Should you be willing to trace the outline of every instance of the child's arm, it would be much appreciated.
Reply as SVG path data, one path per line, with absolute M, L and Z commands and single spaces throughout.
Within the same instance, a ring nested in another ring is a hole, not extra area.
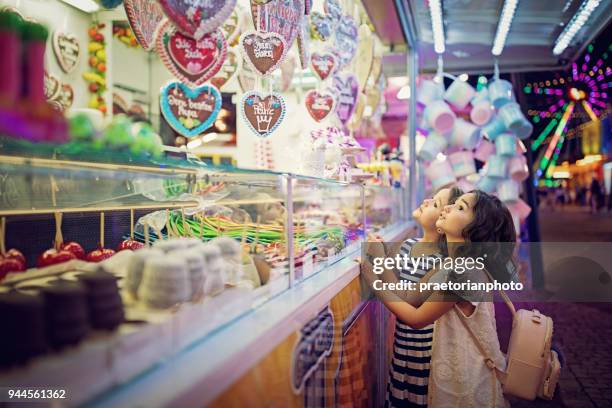
M 406 302 L 384 302 L 388 309 L 402 322 L 416 329 L 421 329 L 433 323 L 439 318 L 453 308 L 457 300 L 450 297 L 439 292 L 435 292 L 427 301 L 417 308 Z

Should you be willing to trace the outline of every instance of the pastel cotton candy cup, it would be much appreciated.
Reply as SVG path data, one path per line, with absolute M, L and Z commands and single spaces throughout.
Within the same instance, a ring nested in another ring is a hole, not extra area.
M 486 164 L 486 170 L 485 175 L 488 177 L 501 178 L 505 178 L 507 175 L 507 158 L 502 156 L 496 155 L 491 155 L 489 159 Z
M 497 187 L 498 198 L 505 203 L 512 203 L 516 202 L 519 198 L 520 184 L 512 179 L 508 179 L 500 182 Z
M 498 180 L 494 178 L 486 176 L 484 176 L 476 183 L 476 187 L 477 189 L 487 193 L 491 193 L 494 192 L 497 186 L 498 182 Z
M 464 178 L 460 178 L 456 184 L 456 186 L 462 190 L 464 192 L 468 192 L 472 191 L 476 189 L 475 185 Z
M 474 88 L 468 83 L 459 79 L 455 79 L 451 85 L 447 89 L 444 94 L 444 99 L 455 107 L 460 110 L 464 109 L 470 102 L 474 96 L 476 92 Z
M 498 117 L 496 117 L 486 124 L 482 129 L 481 134 L 489 139 L 494 142 L 496 137 L 505 132 L 507 129 L 503 121 Z
M 505 133 L 498 136 L 495 140 L 496 154 L 502 156 L 512 156 L 516 154 L 516 138 L 513 134 Z
M 496 110 L 507 104 L 515 100 L 512 84 L 508 81 L 500 79 L 496 79 L 489 84 L 488 88 L 489 98 Z
M 506 128 L 516 134 L 521 139 L 525 139 L 529 137 L 533 131 L 533 126 L 525 117 L 518 104 L 513 102 L 512 103 L 508 103 L 501 107 L 498 112 L 498 116 L 501 120 Z
M 491 155 L 495 154 L 495 145 L 491 142 L 487 140 L 482 139 L 476 148 L 474 154 L 474 158 L 482 162 L 487 162 Z
M 476 173 L 476 168 L 474 160 L 474 154 L 470 151 L 463 151 L 457 152 L 448 155 L 448 160 L 450 163 L 454 173 L 455 177 L 460 178 L 471 174 Z
M 450 138 L 450 142 L 451 146 L 455 146 L 462 147 L 468 149 L 473 149 L 477 144 L 481 137 L 479 128 L 473 124 L 464 120 L 464 119 L 459 118 L 455 121 L 453 131 Z
M 518 182 L 523 182 L 528 178 L 529 174 L 529 170 L 525 156 L 521 155 L 517 155 L 510 158 L 508 165 L 508 173 L 512 179 Z
M 425 170 L 425 175 L 430 181 L 432 185 L 432 189 L 436 191 L 441 188 L 452 184 L 456 182 L 456 179 L 452 169 L 451 165 L 448 160 L 438 161 L 440 160 L 436 160 L 431 162 Z
M 417 97 L 417 101 L 420 105 L 425 106 L 430 104 L 436 100 L 442 99 L 444 91 L 442 83 L 437 83 L 431 80 L 422 80 L 418 88 Z
M 523 221 L 528 217 L 532 210 L 532 208 L 523 200 L 519 198 L 519 199 L 512 203 L 508 203 L 508 207 L 513 213 L 517 214 L 520 220 Z
M 437 155 L 447 148 L 448 142 L 446 138 L 435 132 L 430 132 L 421 148 L 418 153 L 419 159 L 426 161 L 431 161 L 435 159 Z
M 490 103 L 487 98 L 480 98 L 472 101 L 472 108 L 470 112 L 470 118 L 473 123 L 479 126 L 482 126 L 488 123 L 492 116 L 494 112 Z
M 444 134 L 452 130 L 455 122 L 456 116 L 447 103 L 441 100 L 436 100 L 427 105 L 424 112 L 424 117 L 428 126 L 439 133 Z

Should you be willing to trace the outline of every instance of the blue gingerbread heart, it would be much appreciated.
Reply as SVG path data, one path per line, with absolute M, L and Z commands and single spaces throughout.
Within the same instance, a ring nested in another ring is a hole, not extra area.
M 160 90 L 160 104 L 162 114 L 168 123 L 175 131 L 184 136 L 190 138 L 200 135 L 214 123 L 220 111 L 222 104 L 222 97 L 220 92 L 215 86 L 208 84 L 195 88 L 191 88 L 185 84 L 177 81 L 171 81 Z

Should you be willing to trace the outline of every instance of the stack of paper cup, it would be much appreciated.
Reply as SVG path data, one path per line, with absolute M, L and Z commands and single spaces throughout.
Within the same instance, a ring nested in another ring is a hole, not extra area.
M 481 134 L 490 140 L 494 141 L 496 137 L 505 132 L 507 129 L 503 121 L 499 117 L 495 117 L 488 123 L 482 128 Z
M 516 138 L 513 134 L 509 133 L 503 133 L 496 138 L 495 141 L 496 150 L 496 154 L 502 156 L 514 156 L 516 153 Z
M 456 116 L 447 103 L 442 100 L 436 100 L 427 105 L 424 112 L 424 117 L 426 122 L 429 127 L 442 134 L 445 134 L 453 129 Z
M 427 106 L 434 101 L 442 98 L 444 91 L 442 82 L 437 83 L 432 80 L 422 80 L 418 88 L 417 97 L 417 102 L 423 106 Z
M 506 128 L 513 132 L 521 139 L 525 139 L 529 137 L 533 131 L 533 127 L 523 114 L 518 104 L 514 102 L 510 102 L 501 107 L 498 112 L 498 116 L 501 120 Z
M 454 173 L 455 177 L 460 178 L 477 172 L 476 171 L 473 152 L 469 151 L 461 151 L 453 153 L 448 156 L 448 160 L 450 163 Z
M 476 189 L 476 186 L 465 178 L 460 178 L 462 179 L 459 179 L 456 185 L 459 188 L 465 193 L 472 191 Z
M 430 161 L 435 159 L 438 154 L 444 151 L 447 147 L 448 143 L 447 139 L 443 136 L 433 131 L 431 131 L 428 136 L 427 136 L 423 145 L 419 151 L 418 154 L 419 159 L 426 161 Z
M 512 179 L 508 179 L 500 182 L 497 187 L 498 198 L 505 203 L 513 203 L 517 201 L 519 197 L 520 184 Z
M 487 177 L 500 178 L 505 178 L 507 175 L 507 158 L 502 156 L 496 155 L 491 155 L 486 163 L 486 170 L 485 174 Z
M 493 115 L 493 111 L 492 107 L 488 98 L 480 98 L 476 97 L 472 102 L 472 108 L 470 112 L 470 118 L 473 123 L 480 126 L 487 124 Z
M 509 203 L 508 206 L 509 209 L 518 215 L 520 220 L 523 221 L 528 217 L 532 210 L 530 206 L 523 200 L 519 198 L 519 199 L 512 203 Z
M 473 149 L 481 138 L 480 133 L 480 129 L 473 124 L 460 118 L 455 121 L 453 130 L 450 139 L 450 145 L 455 146 L 462 147 L 468 149 Z
M 444 99 L 448 102 L 455 107 L 460 110 L 464 109 L 470 102 L 476 93 L 474 88 L 468 83 L 459 79 L 455 79 L 451 85 L 449 86 L 444 94 Z
M 474 154 L 474 158 L 482 162 L 488 161 L 491 155 L 495 154 L 495 145 L 491 142 L 487 140 L 482 139 L 476 148 Z
M 512 84 L 508 81 L 500 79 L 496 79 L 490 83 L 488 87 L 489 97 L 495 109 L 499 109 L 506 104 L 514 101 L 515 99 L 514 92 L 513 94 Z
M 529 175 L 529 171 L 526 160 L 525 156 L 521 155 L 517 155 L 510 158 L 508 165 L 508 173 L 512 179 L 518 182 L 522 182 L 526 180 Z
M 480 178 L 480 180 L 476 183 L 476 187 L 477 189 L 487 193 L 491 193 L 494 192 L 497 186 L 498 182 L 498 180 L 492 177 L 486 176 Z
M 456 179 L 451 166 L 448 160 L 436 160 L 431 162 L 425 170 L 425 175 L 430 181 L 432 185 L 432 189 L 435 191 L 452 184 L 456 182 Z

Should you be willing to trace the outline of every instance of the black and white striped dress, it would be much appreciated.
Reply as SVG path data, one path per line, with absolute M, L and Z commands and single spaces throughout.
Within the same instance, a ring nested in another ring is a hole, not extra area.
M 390 367 L 389 379 L 387 387 L 387 398 L 385 406 L 398 408 L 403 407 L 427 407 L 427 397 L 434 324 L 432 324 L 422 329 L 414 329 L 397 320 L 395 330 L 392 361 Z M 420 264 L 416 270 L 409 269 L 400 271 L 400 279 L 417 282 L 434 266 L 432 262 Z M 400 250 L 400 255 L 409 257 L 413 246 L 418 240 L 411 238 L 404 242 Z M 426 258 L 430 260 L 434 257 L 440 257 L 440 254 L 434 254 Z M 408 263 L 410 269 L 412 264 Z

